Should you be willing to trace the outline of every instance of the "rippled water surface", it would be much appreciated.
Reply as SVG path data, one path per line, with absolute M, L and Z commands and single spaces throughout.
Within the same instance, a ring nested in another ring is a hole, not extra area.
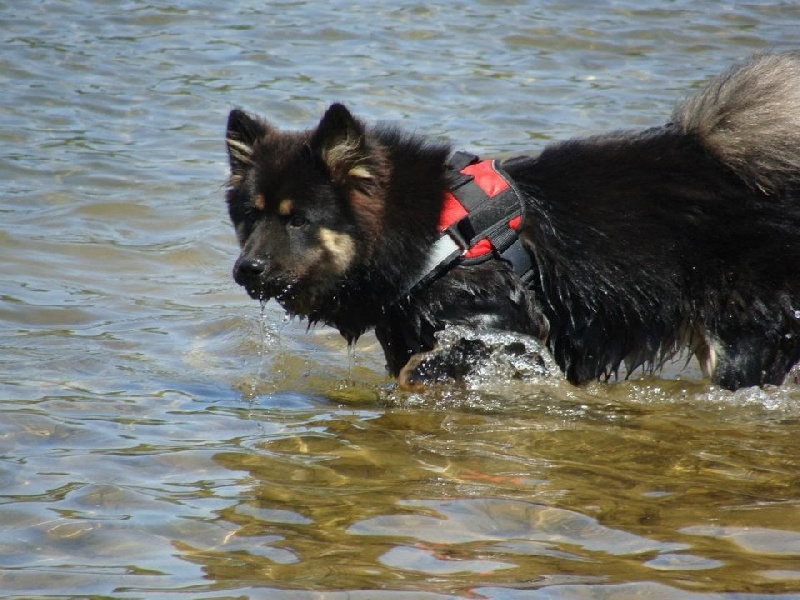
M 335 332 L 287 322 L 273 304 L 262 310 L 229 280 L 236 249 L 221 196 L 227 168 L 222 137 L 227 112 L 234 105 L 262 113 L 286 127 L 309 127 L 330 101 L 345 101 L 365 119 L 389 121 L 485 154 L 540 150 L 548 140 L 618 128 L 660 124 L 676 100 L 704 79 L 756 50 L 790 48 L 800 38 L 800 6 L 794 2 L 517 1 L 348 3 L 344 2 L 77 2 L 0 2 L 2 98 L 0 105 L 0 411 L 0 596 L 11 597 L 366 599 L 676 598 L 709 599 L 800 597 L 800 387 L 723 393 L 692 376 L 574 388 L 553 380 L 516 383 L 498 377 L 416 395 L 400 394 L 384 374 L 380 350 L 369 335 L 350 353 Z

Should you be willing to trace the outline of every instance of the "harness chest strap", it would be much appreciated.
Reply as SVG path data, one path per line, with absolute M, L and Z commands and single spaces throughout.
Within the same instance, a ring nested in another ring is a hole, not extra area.
M 456 264 L 473 264 L 493 258 L 500 258 L 510 263 L 515 273 L 523 279 L 533 271 L 533 265 L 528 253 L 519 242 L 517 231 L 521 223 L 522 199 L 512 182 L 494 160 L 480 161 L 477 156 L 459 151 L 452 158 L 448 165 L 450 172 L 449 190 L 445 194 L 439 225 L 441 236 L 431 249 L 427 265 L 420 278 L 411 287 L 411 291 L 428 283 Z

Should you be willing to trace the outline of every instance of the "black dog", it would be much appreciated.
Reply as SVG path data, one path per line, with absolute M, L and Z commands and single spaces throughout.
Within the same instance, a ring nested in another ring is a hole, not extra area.
M 339 104 L 332 105 L 314 130 L 285 133 L 237 109 L 230 113 L 226 135 L 231 169 L 226 199 L 242 250 L 233 275 L 254 299 L 275 299 L 290 313 L 336 327 L 349 343 L 374 327 L 392 374 L 398 375 L 412 356 L 435 347 L 435 333 L 449 324 L 522 333 L 544 340 L 569 381 L 579 383 L 616 374 L 621 367 L 655 369 L 685 348 L 694 353 L 711 381 L 727 388 L 780 383 L 800 358 L 800 52 L 761 56 L 722 75 L 675 110 L 668 125 L 639 132 L 626 131 L 554 144 L 537 156 L 514 158 L 498 163 L 451 152 L 449 147 L 384 127 L 366 127 Z

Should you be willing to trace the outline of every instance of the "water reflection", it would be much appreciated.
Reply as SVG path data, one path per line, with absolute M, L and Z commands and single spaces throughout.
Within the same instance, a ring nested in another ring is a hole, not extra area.
M 262 555 L 265 544 L 276 557 L 259 566 L 282 578 L 301 578 L 305 587 L 337 587 L 350 580 L 377 581 L 387 579 L 423 583 L 427 577 L 438 577 L 439 589 L 462 595 L 477 579 L 505 586 L 514 581 L 534 581 L 534 587 L 568 583 L 653 582 L 680 588 L 688 574 L 702 572 L 708 591 L 757 581 L 761 588 L 778 591 L 794 584 L 795 535 L 786 531 L 786 518 L 798 510 L 794 494 L 784 485 L 797 469 L 796 453 L 772 464 L 769 472 L 759 467 L 761 450 L 791 436 L 791 431 L 777 424 L 752 426 L 762 434 L 731 441 L 741 423 L 717 429 L 687 428 L 685 418 L 671 417 L 675 403 L 626 411 L 620 406 L 576 419 L 543 414 L 530 405 L 525 415 L 398 411 L 311 416 L 293 435 L 259 443 L 256 454 L 228 453 L 214 457 L 229 468 L 248 471 L 254 483 L 250 501 L 221 514 L 239 527 L 234 536 L 252 537 Z M 745 532 L 695 525 L 718 520 L 720 515 L 764 526 L 750 532 L 751 546 L 718 543 Z M 771 555 L 768 566 L 752 556 Z M 326 574 L 312 579 L 308 573 L 321 569 Z

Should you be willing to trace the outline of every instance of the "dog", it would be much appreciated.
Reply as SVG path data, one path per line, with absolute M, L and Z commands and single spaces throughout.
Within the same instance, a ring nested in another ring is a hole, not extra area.
M 781 383 L 800 358 L 800 52 L 764 54 L 727 70 L 677 107 L 667 124 L 642 131 L 620 131 L 548 145 L 538 154 L 488 162 L 451 150 L 450 146 L 393 127 L 366 125 L 341 104 L 332 104 L 313 130 L 284 131 L 237 108 L 229 112 L 226 139 L 230 170 L 225 198 L 241 249 L 232 277 L 256 300 L 275 299 L 288 313 L 336 328 L 350 345 L 372 328 L 383 349 L 390 374 L 400 376 L 436 347 L 436 334 L 450 325 L 515 333 L 542 341 L 569 382 L 579 384 L 641 369 L 657 372 L 668 359 L 689 351 L 712 383 L 728 389 Z

